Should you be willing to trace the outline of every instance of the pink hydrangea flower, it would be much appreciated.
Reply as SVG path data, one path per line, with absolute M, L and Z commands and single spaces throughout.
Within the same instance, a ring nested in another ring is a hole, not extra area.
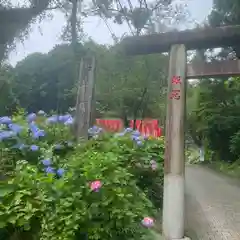
M 143 226 L 150 228 L 151 227 L 154 225 L 154 220 L 153 219 L 149 217 L 145 217 L 142 221 Z
M 157 168 L 157 164 L 156 161 L 152 160 L 150 161 L 151 167 L 151 168 L 154 172 Z
M 151 160 L 150 163 L 151 164 L 156 164 L 156 161 L 155 160 Z
M 154 172 L 157 168 L 157 164 L 152 164 L 151 167 Z
M 98 192 L 102 185 L 101 181 L 97 180 L 95 181 L 94 181 L 90 183 L 90 187 L 92 191 Z

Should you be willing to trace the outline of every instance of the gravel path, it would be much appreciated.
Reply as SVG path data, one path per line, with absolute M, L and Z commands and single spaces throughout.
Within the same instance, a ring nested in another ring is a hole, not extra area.
M 186 167 L 186 231 L 193 240 L 240 240 L 240 185 L 239 183 L 213 171 L 209 169 L 195 165 Z

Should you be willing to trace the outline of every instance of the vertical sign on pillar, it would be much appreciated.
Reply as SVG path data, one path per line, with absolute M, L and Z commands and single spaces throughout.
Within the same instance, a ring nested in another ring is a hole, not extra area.
M 165 239 L 182 239 L 184 236 L 184 164 L 185 160 L 184 141 L 184 130 L 186 98 L 186 88 L 185 90 L 186 82 L 185 83 L 187 63 L 186 60 L 186 49 L 184 45 L 180 44 L 171 46 L 169 65 L 168 88 L 167 110 L 166 127 L 164 173 L 164 190 L 163 213 L 163 232 Z

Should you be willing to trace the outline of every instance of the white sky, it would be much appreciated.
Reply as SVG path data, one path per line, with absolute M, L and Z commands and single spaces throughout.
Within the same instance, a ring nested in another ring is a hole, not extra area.
M 46 20 L 41 23 L 41 31 L 39 31 L 38 25 L 33 26 L 32 31 L 28 38 L 22 43 L 18 43 L 15 49 L 10 53 L 9 58 L 9 62 L 13 65 L 24 58 L 28 55 L 35 52 L 41 52 L 45 53 L 52 49 L 55 45 L 61 43 L 60 38 L 61 31 L 65 21 L 63 14 L 56 12 L 52 20 Z M 108 29 L 105 25 L 103 21 L 92 17 L 85 20 L 84 25 L 84 32 L 96 42 L 102 44 L 112 44 L 112 39 Z M 212 0 L 189 0 L 189 10 L 191 14 L 192 18 L 196 19 L 198 22 L 202 22 L 206 17 L 210 13 L 212 5 Z M 129 30 L 126 25 L 121 25 L 111 24 L 111 27 L 116 36 L 121 36 Z

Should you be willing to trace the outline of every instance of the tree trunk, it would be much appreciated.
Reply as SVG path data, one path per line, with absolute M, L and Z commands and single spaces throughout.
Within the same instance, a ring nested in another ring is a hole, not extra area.
M 72 5 L 71 22 L 71 43 L 73 47 L 74 55 L 75 55 L 76 48 L 78 39 L 77 34 L 77 6 L 78 0 L 72 0 Z

